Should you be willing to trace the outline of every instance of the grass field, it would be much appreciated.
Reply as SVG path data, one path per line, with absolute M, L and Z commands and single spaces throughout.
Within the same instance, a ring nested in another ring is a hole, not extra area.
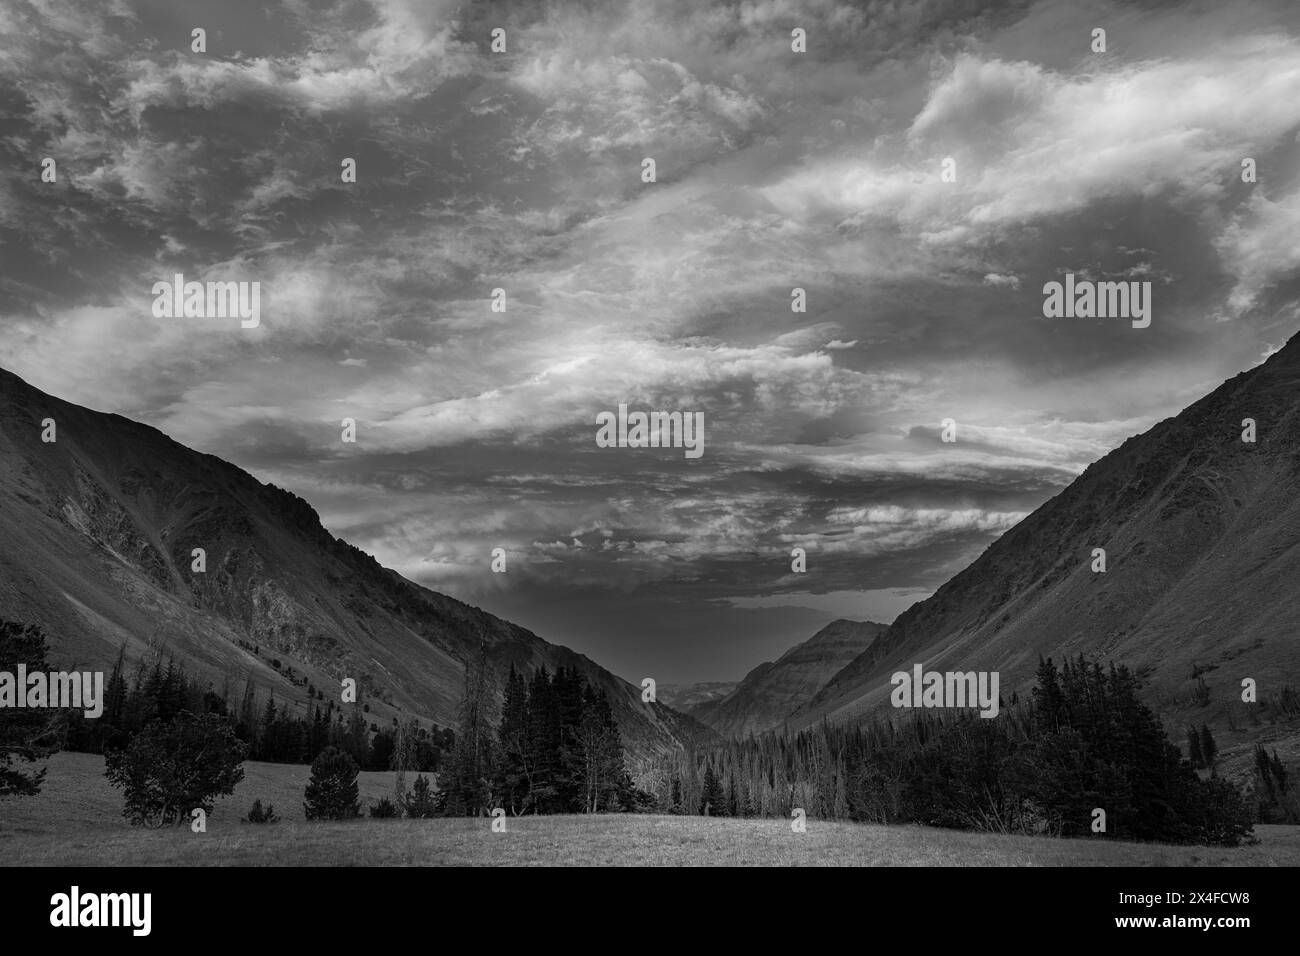
M 1280 866 L 1300 866 L 1300 827 L 1259 827 L 1259 844 L 1234 849 L 1148 845 L 1102 840 L 1067 840 L 974 833 L 918 827 L 890 827 L 809 820 L 806 833 L 794 834 L 786 821 L 626 815 L 509 818 L 506 833 L 492 833 L 489 819 L 365 820 L 346 823 L 306 823 L 300 801 L 309 771 L 306 767 L 246 762 L 244 782 L 209 817 L 207 834 L 193 834 L 186 828 L 152 831 L 133 828 L 121 817 L 121 797 L 103 778 L 101 757 L 61 753 L 51 760 L 44 791 L 36 797 L 0 800 L 0 860 L 6 865 L 425 865 L 851 865 L 876 866 L 987 865 L 1026 866 Z M 255 797 L 273 803 L 285 822 L 260 827 L 238 822 Z M 363 803 L 392 792 L 392 773 L 362 773 L 360 783 Z

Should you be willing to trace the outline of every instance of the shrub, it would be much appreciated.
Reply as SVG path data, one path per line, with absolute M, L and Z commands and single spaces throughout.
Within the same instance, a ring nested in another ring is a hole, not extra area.
M 255 799 L 250 809 L 246 818 L 246 822 L 258 824 L 271 823 L 279 822 L 279 818 L 274 811 L 273 805 L 268 803 L 264 810 L 260 799 Z
M 440 815 L 443 801 L 440 793 L 433 792 L 426 775 L 421 774 L 416 777 L 410 793 L 404 797 L 404 810 L 407 817 L 417 819 L 430 818 Z
M 311 777 L 305 791 L 304 809 L 307 820 L 320 819 L 338 820 L 357 818 L 360 814 L 357 779 L 358 765 L 350 755 L 331 746 L 321 751 L 311 765 Z
M 247 745 L 237 738 L 228 720 L 215 714 L 196 715 L 183 710 L 169 721 L 153 720 L 123 749 L 110 751 L 106 756 L 106 775 L 111 785 L 123 789 L 125 801 L 124 813 L 132 822 L 154 828 L 188 821 L 191 810 L 199 808 L 211 814 L 215 796 L 230 794 L 243 777 L 242 763 L 247 753 Z
M 396 818 L 400 816 L 397 805 L 389 797 L 383 797 L 369 808 L 369 814 L 371 818 L 382 819 L 387 819 Z

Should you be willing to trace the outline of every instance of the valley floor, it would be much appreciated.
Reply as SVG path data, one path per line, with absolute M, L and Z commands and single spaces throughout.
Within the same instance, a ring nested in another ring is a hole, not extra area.
M 203 835 L 183 828 L 154 831 L 131 828 L 121 816 L 121 798 L 104 780 L 102 757 L 61 753 L 51 760 L 43 792 L 36 797 L 0 799 L 0 862 L 4 865 L 278 865 L 301 866 L 374 865 L 585 865 L 1126 866 L 1300 866 L 1300 827 L 1256 827 L 1260 843 L 1236 849 L 1150 845 L 1101 840 L 1064 840 L 955 831 L 909 826 L 893 827 L 809 820 L 805 833 L 792 833 L 788 821 L 629 815 L 508 818 L 506 833 L 492 833 L 489 819 L 363 820 L 345 823 L 307 823 L 302 814 L 302 794 L 309 768 L 249 762 L 235 795 L 219 803 Z M 273 803 L 285 822 L 260 827 L 239 822 L 254 798 Z M 363 804 L 391 793 L 393 774 L 362 773 L 360 783 Z

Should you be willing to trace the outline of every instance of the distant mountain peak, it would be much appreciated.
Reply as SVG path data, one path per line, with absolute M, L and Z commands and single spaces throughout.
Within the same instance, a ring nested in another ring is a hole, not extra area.
M 765 662 L 753 668 L 728 696 L 696 707 L 691 713 L 721 733 L 730 737 L 761 733 L 779 727 L 790 713 L 810 699 L 833 674 L 867 647 L 886 629 L 884 624 L 840 619 L 829 623 L 810 638 L 793 646 L 774 662 Z

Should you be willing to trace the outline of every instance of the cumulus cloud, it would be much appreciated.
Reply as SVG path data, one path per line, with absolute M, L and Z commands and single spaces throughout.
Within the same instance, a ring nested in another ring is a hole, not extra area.
M 1292 5 L 1251 0 L 1223 11 L 1043 1 L 971 6 L 963 0 L 873 3 L 814 0 L 463 5 L 446 0 L 346 0 L 214 13 L 206 54 L 194 54 L 169 15 L 121 4 L 21 0 L 0 7 L 0 79 L 14 94 L 0 128 L 1 362 L 57 395 L 143 419 L 308 496 L 333 528 L 407 574 L 560 633 L 613 663 L 598 627 L 631 601 L 639 621 L 707 622 L 731 652 L 741 638 L 713 612 L 757 609 L 745 600 L 861 590 L 870 608 L 894 608 L 880 595 L 925 593 L 1089 463 L 1272 349 L 1279 333 L 1259 317 L 1292 315 L 1300 205 L 1294 158 L 1300 60 Z M 1040 284 L 1066 271 L 1156 282 L 1160 307 L 1150 332 L 1043 320 Z M 149 288 L 174 274 L 262 282 L 262 327 L 152 317 Z M 706 456 L 594 446 L 594 415 L 618 406 L 705 413 Z M 1112 24 L 1113 53 L 1093 58 L 1078 45 L 1094 15 Z M 817 550 L 817 578 L 788 573 L 788 549 L 798 540 Z M 510 554 L 511 575 L 484 574 L 486 555 L 498 545 Z M 358 421 L 358 444 L 342 452 L 337 439 L 342 417 Z M 43 184 L 34 172 L 45 155 L 58 158 L 60 181 Z M 488 31 L 507 28 L 508 53 L 488 52 Z M 808 29 L 809 53 L 790 51 L 792 27 Z M 1241 183 L 1240 161 L 1257 159 L 1259 183 Z M 340 182 L 342 157 L 357 159 L 358 182 Z M 942 419 L 958 421 L 958 444 L 940 441 Z M 644 157 L 657 160 L 658 182 L 640 180 Z M 955 160 L 956 182 L 941 179 L 943 159 Z

